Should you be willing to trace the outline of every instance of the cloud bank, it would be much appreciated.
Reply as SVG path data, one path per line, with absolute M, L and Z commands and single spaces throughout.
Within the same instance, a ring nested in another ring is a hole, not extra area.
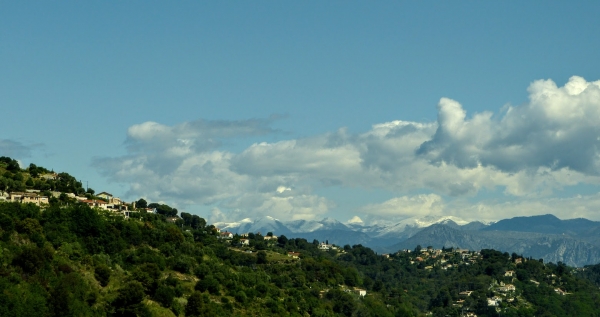
M 111 180 L 129 185 L 128 197 L 146 197 L 155 201 L 176 201 L 183 205 L 201 204 L 218 206 L 218 215 L 275 216 L 281 219 L 311 219 L 320 217 L 336 207 L 336 202 L 316 194 L 316 189 L 331 186 L 375 189 L 395 193 L 399 196 L 389 201 L 357 207 L 363 213 L 385 217 L 448 212 L 461 213 L 444 199 L 476 198 L 482 190 L 524 202 L 546 197 L 558 189 L 579 184 L 600 184 L 600 81 L 588 82 L 574 75 L 562 88 L 550 80 L 537 80 L 528 87 L 529 100 L 520 106 L 506 106 L 497 113 L 485 112 L 469 116 L 457 101 L 442 97 L 438 103 L 438 122 L 411 122 L 399 120 L 373 125 L 369 131 L 353 135 L 343 128 L 337 131 L 305 138 L 256 143 L 237 153 L 223 150 L 221 145 L 225 140 L 276 133 L 270 126 L 273 118 L 241 121 L 194 121 L 171 126 L 148 122 L 129 127 L 125 144 L 129 155 L 94 159 L 94 165 Z M 503 216 L 497 206 L 511 210 L 510 205 L 495 204 L 490 209 L 461 206 L 464 215 L 486 214 L 493 209 L 497 217 Z M 430 194 L 407 196 L 416 190 Z

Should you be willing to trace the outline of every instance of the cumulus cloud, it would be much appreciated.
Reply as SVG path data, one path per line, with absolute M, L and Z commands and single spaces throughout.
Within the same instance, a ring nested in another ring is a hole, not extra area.
M 435 163 L 444 162 L 461 167 L 492 166 L 502 171 L 510 172 L 545 167 L 557 170 L 564 168 L 587 174 L 598 175 L 600 171 L 600 124 L 600 81 L 586 82 L 582 77 L 573 76 L 565 86 L 559 88 L 552 80 L 537 80 L 529 86 L 529 103 L 515 107 L 509 106 L 501 117 L 494 119 L 492 113 L 487 112 L 475 115 L 469 120 L 459 103 L 443 97 L 438 106 L 438 126 L 433 138 L 420 146 L 416 153 Z
M 275 195 L 268 193 L 258 194 L 251 193 L 245 194 L 225 204 L 226 207 L 232 209 L 234 214 L 241 210 L 250 210 L 253 216 L 263 216 L 276 215 L 278 219 L 291 220 L 312 220 L 322 218 L 325 213 L 336 205 L 334 203 L 325 198 L 314 195 L 298 194 L 300 195 Z
M 441 197 L 475 197 L 482 189 L 524 199 L 538 199 L 566 186 L 581 184 L 600 184 L 600 82 L 588 82 L 579 77 L 573 77 L 561 88 L 550 80 L 534 81 L 529 88 L 529 100 L 520 106 L 506 106 L 499 113 L 485 112 L 469 116 L 457 101 L 442 97 L 438 103 L 438 122 L 410 122 L 398 120 L 373 125 L 368 132 L 353 134 L 344 129 L 305 138 L 256 143 L 237 153 L 224 150 L 221 146 L 225 140 L 276 133 L 270 126 L 274 118 L 239 121 L 210 121 L 198 120 L 171 126 L 148 121 L 129 128 L 125 144 L 129 154 L 119 157 L 96 158 L 94 165 L 113 181 L 129 184 L 128 196 L 190 204 L 218 205 L 220 215 L 271 215 L 281 219 L 311 219 L 322 216 L 336 206 L 335 202 L 315 194 L 315 189 L 325 187 L 358 187 L 398 193 L 399 197 L 383 203 L 366 206 L 361 211 L 373 215 L 415 215 L 433 212 L 452 212 L 452 201 L 444 202 Z M 415 190 L 429 194 L 410 196 L 405 194 Z

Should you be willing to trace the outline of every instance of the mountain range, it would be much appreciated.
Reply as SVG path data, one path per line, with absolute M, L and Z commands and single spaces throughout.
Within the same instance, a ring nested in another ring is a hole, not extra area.
M 492 223 L 477 221 L 469 222 L 454 216 L 438 216 L 414 217 L 390 224 L 365 225 L 360 219 L 355 218 L 345 224 L 330 217 L 319 221 L 311 220 L 299 220 L 283 222 L 269 216 L 257 219 L 247 218 L 237 222 L 225 223 L 214 223 L 216 227 L 235 233 L 258 232 L 265 234 L 271 232 L 276 235 L 322 241 L 342 246 L 360 244 L 371 248 L 381 253 L 391 253 L 403 249 L 413 249 L 418 245 L 438 248 L 447 247 L 455 247 L 473 250 L 493 249 L 543 260 L 547 262 L 562 262 L 571 266 L 582 266 L 590 264 L 600 263 L 600 222 L 581 218 L 562 220 L 550 214 L 545 215 L 505 219 Z

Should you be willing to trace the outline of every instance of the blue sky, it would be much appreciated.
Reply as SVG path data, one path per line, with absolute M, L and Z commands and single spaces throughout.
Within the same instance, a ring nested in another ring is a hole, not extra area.
M 553 213 L 562 218 L 583 217 L 600 220 L 599 172 L 600 98 L 596 81 L 600 80 L 598 2 L 467 2 L 254 2 L 92 2 L 30 3 L 0 1 L 0 105 L 3 119 L 0 128 L 0 154 L 74 175 L 98 191 L 107 191 L 129 200 L 161 201 L 215 221 L 269 215 L 284 219 L 319 219 L 328 215 L 343 221 L 355 216 L 373 222 L 430 214 L 448 214 L 470 219 L 493 220 L 511 216 Z

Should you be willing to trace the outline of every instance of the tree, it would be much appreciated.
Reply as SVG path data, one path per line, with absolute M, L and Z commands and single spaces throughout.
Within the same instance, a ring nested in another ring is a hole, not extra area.
M 166 285 L 162 284 L 157 288 L 157 289 L 154 296 L 154 299 L 158 302 L 164 307 L 170 307 L 172 303 L 175 296 L 175 291 L 170 287 Z
M 257 264 L 266 264 L 267 262 L 267 255 L 265 251 L 259 251 L 257 254 Z
M 147 309 L 142 302 L 144 298 L 144 288 L 140 282 L 136 281 L 129 281 L 124 287 L 119 290 L 119 293 L 113 304 L 117 316 L 133 316 L 148 315 Z
M 280 235 L 277 240 L 279 245 L 285 246 L 287 244 L 288 240 L 288 238 L 284 235 Z
M 164 215 L 167 216 L 176 216 L 178 211 L 175 209 L 165 204 L 152 203 L 147 205 L 150 208 L 156 208 L 158 214 Z
M 191 223 L 191 227 L 195 229 L 197 229 L 202 228 L 206 226 L 206 220 L 196 215 L 193 215 L 192 218 Z
M 201 316 L 202 312 L 203 304 L 202 294 L 199 292 L 195 292 L 188 298 L 188 302 L 185 308 L 185 315 L 188 316 Z
M 96 279 L 100 284 L 100 285 L 104 287 L 109 284 L 108 283 L 110 278 L 111 272 L 110 268 L 106 265 L 105 264 L 101 264 L 96 266 L 94 271 L 94 275 Z
M 146 200 L 142 198 L 140 198 L 136 203 L 136 208 L 148 208 L 148 205 Z
M 184 212 L 183 211 L 180 215 L 181 218 L 183 219 L 184 225 L 189 226 L 191 226 L 192 220 L 192 215 L 188 213 Z
M 195 287 L 196 290 L 202 292 L 207 291 L 212 294 L 218 294 L 220 289 L 219 284 L 219 283 L 212 275 L 208 275 L 203 279 L 198 282 L 197 283 Z

